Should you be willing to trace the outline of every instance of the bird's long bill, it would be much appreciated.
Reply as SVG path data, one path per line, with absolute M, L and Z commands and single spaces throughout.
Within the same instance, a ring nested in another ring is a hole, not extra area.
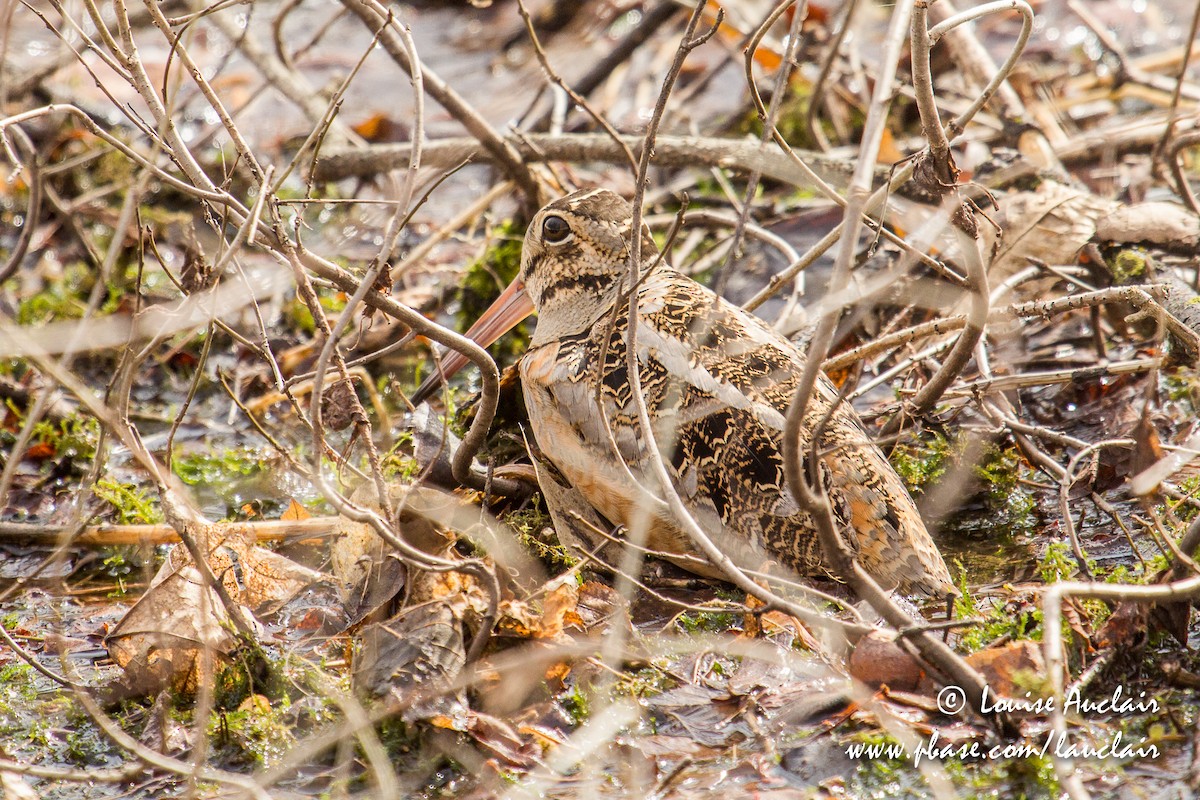
M 468 330 L 466 336 L 483 347 L 487 347 L 531 314 L 534 308 L 521 279 L 515 279 Z M 430 396 L 441 384 L 444 379 L 448 379 L 468 363 L 469 359 L 457 351 L 450 351 L 441 362 L 441 371 L 432 375 L 423 382 L 411 399 L 412 405 L 418 405 Z

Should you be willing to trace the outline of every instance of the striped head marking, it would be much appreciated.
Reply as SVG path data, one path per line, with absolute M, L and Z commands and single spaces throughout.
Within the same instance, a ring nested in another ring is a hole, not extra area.
M 543 342 L 587 329 L 615 302 L 622 286 L 627 285 L 632 205 L 609 190 L 595 189 L 573 193 L 550 203 L 534 216 L 524 239 L 520 277 L 539 317 L 534 342 Z M 643 263 L 657 255 L 657 248 L 644 226 L 641 256 Z
M 613 306 L 628 279 L 632 206 L 608 190 L 588 190 L 577 192 L 550 203 L 536 214 L 524 238 L 520 273 L 465 334 L 485 348 L 533 312 L 540 318 L 531 344 L 535 346 L 587 331 Z M 642 226 L 641 264 L 648 265 L 658 252 L 646 226 Z M 447 378 L 467 363 L 466 356 L 454 351 L 443 360 L 443 373 Z M 417 404 L 435 390 L 442 379 L 435 374 L 419 388 L 413 399 Z

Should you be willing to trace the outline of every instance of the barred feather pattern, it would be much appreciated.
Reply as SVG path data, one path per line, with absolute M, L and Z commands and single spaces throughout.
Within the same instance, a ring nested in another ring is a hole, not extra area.
M 800 509 L 786 486 L 781 449 L 785 416 L 804 366 L 805 354 L 758 318 L 732 305 L 668 265 L 658 263 L 638 285 L 635 340 L 640 381 L 660 454 L 687 509 L 723 552 L 740 565 L 759 568 L 770 558 L 806 576 L 827 575 L 812 518 Z M 538 446 L 593 507 L 613 523 L 633 527 L 648 512 L 648 547 L 673 555 L 699 556 L 676 520 L 639 500 L 644 487 L 653 487 L 649 447 L 633 403 L 626 358 L 627 317 L 620 293 L 627 268 L 631 207 L 612 192 L 596 190 L 569 195 L 538 212 L 526 238 L 522 274 L 540 319 L 532 346 L 519 363 L 523 389 Z M 844 536 L 866 570 L 889 589 L 943 596 L 955 591 L 944 562 L 905 487 L 848 404 L 838 402 L 833 385 L 821 375 L 801 430 L 803 453 L 815 444 L 823 480 Z M 544 219 L 556 215 L 570 224 L 571 236 L 561 249 L 544 239 Z M 652 239 L 643 231 L 643 267 L 648 269 L 657 256 Z M 680 561 L 688 570 L 719 577 L 715 567 Z

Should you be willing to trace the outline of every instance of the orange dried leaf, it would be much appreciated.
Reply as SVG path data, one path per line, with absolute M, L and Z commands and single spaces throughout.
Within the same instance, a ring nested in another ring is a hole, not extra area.
M 553 665 L 546 670 L 544 676 L 547 681 L 556 681 L 560 683 L 564 681 L 571 671 L 571 664 L 565 661 L 561 661 Z
M 1023 697 L 1025 690 L 1020 688 L 1025 682 L 1018 680 L 1019 673 L 1034 675 L 1046 675 L 1040 644 L 1026 640 L 1013 642 L 997 647 L 988 648 L 967 656 L 968 663 L 982 674 L 990 690 L 995 694 L 1008 697 Z
M 540 627 L 539 638 L 552 638 L 562 635 L 565 624 L 572 624 L 582 627 L 582 621 L 575 610 L 578 600 L 578 589 L 570 580 L 559 585 L 548 593 L 543 603 L 543 612 Z
M 281 516 L 281 520 L 302 520 L 311 518 L 311 514 L 292 497 L 287 508 Z
M 894 134 L 888 129 L 884 129 L 882 138 L 877 158 L 877 163 L 890 165 L 904 159 L 904 155 L 899 149 L 896 144 Z
M 48 443 L 42 442 L 30 446 L 26 451 L 25 457 L 30 460 L 41 461 L 51 458 L 55 455 L 55 450 L 54 446 Z
M 435 715 L 427 720 L 432 726 L 439 728 L 451 730 L 459 730 L 460 728 L 452 717 L 444 715 Z

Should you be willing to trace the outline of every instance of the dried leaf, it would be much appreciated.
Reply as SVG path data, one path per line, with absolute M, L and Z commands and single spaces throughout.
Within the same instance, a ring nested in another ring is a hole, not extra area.
M 25 458 L 36 461 L 42 461 L 54 457 L 56 454 L 55 447 L 51 444 L 44 442 L 41 442 L 30 445 L 25 451 Z
M 155 693 L 167 687 L 186 693 L 193 692 L 198 684 L 199 659 L 205 649 L 219 657 L 229 655 L 235 646 L 230 618 L 217 595 L 194 566 L 186 566 L 172 572 L 152 586 L 125 615 L 105 640 L 110 656 L 125 672 L 125 685 L 137 694 Z
M 292 498 L 280 518 L 283 520 L 301 520 L 308 519 L 312 516 L 307 509 Z
M 557 684 L 561 687 L 571 671 L 571 664 L 566 661 L 560 661 L 548 668 L 544 674 L 546 680 Z
M 1165 454 L 1157 429 L 1150 417 L 1150 405 L 1146 404 L 1136 426 L 1131 433 L 1131 437 L 1137 442 L 1129 471 L 1134 474 L 1140 473 L 1164 458 Z
M 565 624 L 581 627 L 583 623 L 576 611 L 579 593 L 572 577 L 560 583 L 548 592 L 543 602 L 543 611 L 539 630 L 537 634 L 539 638 L 556 638 L 562 635 Z
M 499 631 L 516 638 L 541 639 L 566 639 L 564 628 L 570 626 L 582 629 L 585 623 L 577 611 L 579 591 L 572 574 L 553 580 L 545 588 L 540 611 L 534 603 L 522 600 L 505 600 L 500 605 Z
M 1041 649 L 1038 643 L 1027 640 L 1010 642 L 998 647 L 987 648 L 967 656 L 968 663 L 982 674 L 989 689 L 994 694 L 1014 698 L 1023 698 L 1028 690 L 1028 679 L 1034 676 L 1046 676 L 1046 671 Z
M 1090 616 L 1078 599 L 1071 597 L 1064 600 L 1062 609 L 1063 617 L 1069 628 L 1088 651 L 1092 651 Z
M 181 723 L 171 712 L 174 707 L 174 699 L 168 690 L 159 693 L 148 713 L 148 721 L 139 739 L 144 744 L 157 752 L 172 755 L 188 752 L 194 744 L 195 727 Z
M 403 142 L 411 138 L 411 131 L 407 125 L 382 113 L 377 113 L 352 126 L 353 130 L 369 142 L 374 143 L 382 143 Z
M 849 665 L 851 675 L 874 689 L 884 685 L 894 690 L 915 690 L 925 675 L 924 670 L 894 639 L 873 631 L 859 641 L 851 655 Z
M 587 581 L 579 589 L 576 610 L 581 627 L 587 635 L 600 636 L 606 635 L 614 625 L 619 625 L 627 632 L 632 632 L 632 626 L 627 605 L 618 592 L 611 587 L 596 581 Z
M 658 732 L 669 734 L 685 733 L 691 739 L 709 747 L 722 747 L 739 743 L 755 736 L 753 728 L 742 716 L 742 702 L 725 691 L 704 686 L 687 685 L 663 693 L 647 700 L 647 705 L 664 716 L 666 720 L 655 727 Z
M 454 604 L 443 600 L 408 608 L 385 622 L 369 626 L 362 633 L 362 653 L 354 662 L 354 681 L 357 686 L 377 696 L 391 694 L 413 703 L 402 715 L 406 721 L 443 717 L 442 721 L 433 724 L 458 730 L 466 705 L 459 693 L 446 691 L 464 668 L 466 659 L 462 621 Z
M 223 584 L 230 597 L 242 604 L 266 614 L 274 610 L 308 587 L 327 580 L 324 574 L 303 566 L 271 550 L 257 545 L 253 532 L 238 523 L 219 523 L 210 526 L 207 548 L 207 561 L 212 572 Z M 191 556 L 183 545 L 176 545 L 169 551 L 162 567 L 152 582 L 152 586 L 171 572 L 192 564 Z
M 540 752 L 533 742 L 525 740 L 508 724 L 497 718 L 487 714 L 471 711 L 467 715 L 467 734 L 482 748 L 512 767 L 528 769 L 535 765 Z
M 1134 651 L 1145 644 L 1150 610 L 1149 605 L 1132 602 L 1120 602 L 1097 635 L 1097 645 L 1103 648 L 1118 648 L 1125 651 Z
M 1051 264 L 1073 264 L 1079 251 L 1095 236 L 1097 218 L 1112 212 L 1119 204 L 1079 189 L 1049 180 L 1040 182 L 1037 191 L 1018 191 L 1001 198 L 998 219 L 1004 230 L 999 249 L 990 269 L 991 279 L 997 282 L 1027 266 L 1031 258 Z M 990 247 L 997 235 L 992 226 L 984 225 L 981 230 Z

